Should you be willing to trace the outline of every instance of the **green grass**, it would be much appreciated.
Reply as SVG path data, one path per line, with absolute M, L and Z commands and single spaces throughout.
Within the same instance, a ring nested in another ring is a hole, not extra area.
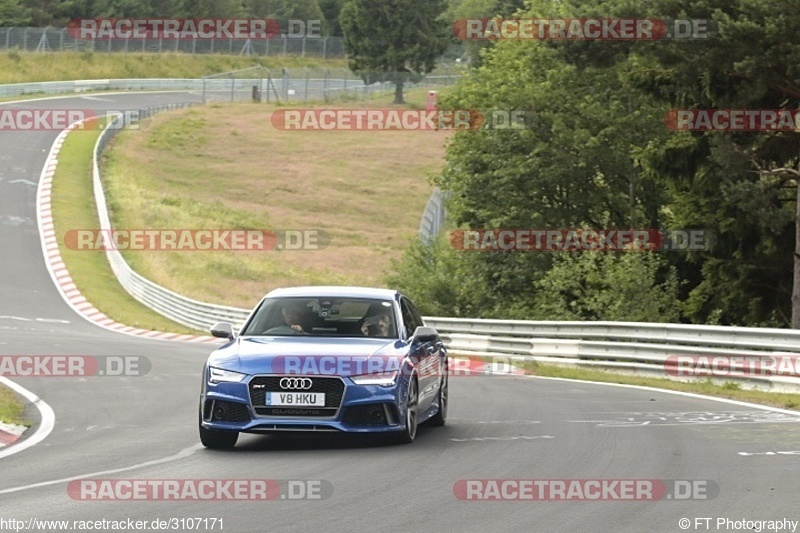
M 172 290 L 198 300 L 246 308 L 253 306 L 259 297 L 275 287 L 291 285 L 347 284 L 383 286 L 385 271 L 417 233 L 423 208 L 433 189 L 428 178 L 442 169 L 444 148 L 451 132 L 279 131 L 271 125 L 271 113 L 278 107 L 266 104 L 241 103 L 208 105 L 156 116 L 142 129 L 123 132 L 108 151 L 103 173 L 114 228 L 307 230 L 318 229 L 331 235 L 329 247 L 319 250 L 251 252 L 210 251 L 204 252 L 124 252 L 126 259 L 137 272 Z M 393 93 L 373 95 L 369 103 L 294 103 L 292 107 L 359 107 L 384 108 L 392 106 Z M 428 90 L 417 89 L 407 93 L 408 106 L 424 106 Z
M 800 405 L 800 394 L 751 390 L 742 389 L 740 384 L 736 382 L 727 382 L 721 385 L 716 385 L 709 380 L 688 382 L 675 381 L 670 379 L 628 375 L 601 370 L 538 363 L 533 361 L 520 362 L 513 362 L 514 365 L 524 369 L 528 373 L 539 376 L 561 378 L 610 383 L 617 383 L 651 387 L 670 390 L 688 392 L 789 409 L 798 409 Z
M 18 400 L 14 392 L 10 389 L 0 384 L 0 422 L 17 425 L 29 426 L 30 425 L 23 417 L 25 406 L 22 402 Z
M 99 225 L 91 184 L 91 162 L 93 148 L 100 130 L 77 131 L 68 136 L 58 156 L 59 163 L 54 178 L 52 192 L 52 209 L 55 229 L 62 257 L 73 280 L 83 296 L 99 310 L 111 318 L 123 324 L 148 330 L 165 331 L 197 335 L 197 331 L 172 322 L 136 301 L 120 286 L 107 261 L 104 252 L 71 250 L 64 246 L 64 235 L 71 229 L 98 229 Z
M 278 71 L 282 68 L 296 69 L 295 75 L 301 75 L 303 69 L 335 69 L 348 67 L 345 59 L 323 59 L 310 57 L 286 56 L 249 57 L 245 56 L 215 54 L 129 53 L 57 52 L 48 53 L 22 52 L 13 49 L 0 54 L 0 84 L 96 79 L 153 78 L 194 78 L 257 66 L 262 66 Z

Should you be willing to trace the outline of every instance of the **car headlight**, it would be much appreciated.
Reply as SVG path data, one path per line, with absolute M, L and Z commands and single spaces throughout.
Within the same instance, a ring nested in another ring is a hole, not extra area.
M 394 371 L 392 372 L 387 372 L 368 374 L 355 376 L 351 376 L 351 380 L 358 385 L 370 385 L 391 386 L 395 385 L 398 372 Z
M 246 377 L 246 374 L 225 370 L 218 368 L 210 367 L 209 378 L 209 383 L 214 384 L 225 382 L 229 382 L 233 383 L 240 382 Z

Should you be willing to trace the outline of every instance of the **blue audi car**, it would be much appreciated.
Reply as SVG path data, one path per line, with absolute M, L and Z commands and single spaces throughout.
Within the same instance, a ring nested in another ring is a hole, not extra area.
M 229 341 L 211 354 L 204 368 L 199 410 L 199 431 L 202 444 L 210 448 L 233 448 L 240 433 L 305 432 L 388 433 L 404 444 L 414 441 L 419 423 L 442 427 L 446 421 L 448 402 L 448 360 L 446 350 L 436 330 L 426 326 L 414 303 L 400 292 L 386 289 L 317 286 L 277 289 L 266 295 L 250 315 L 237 337 L 229 323 L 217 323 L 211 329 L 211 334 Z

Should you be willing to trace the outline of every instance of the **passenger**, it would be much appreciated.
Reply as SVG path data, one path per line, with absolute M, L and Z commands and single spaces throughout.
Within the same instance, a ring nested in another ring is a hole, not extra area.
M 365 318 L 362 324 L 361 329 L 362 334 L 366 336 L 389 337 L 391 333 L 392 320 L 390 311 L 386 309 L 382 309 L 376 315 Z

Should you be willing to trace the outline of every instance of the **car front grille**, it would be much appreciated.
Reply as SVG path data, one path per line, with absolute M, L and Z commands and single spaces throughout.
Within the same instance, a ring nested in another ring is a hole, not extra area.
M 255 376 L 249 384 L 250 397 L 254 411 L 261 416 L 310 417 L 331 417 L 335 416 L 341 404 L 344 395 L 345 384 L 339 377 L 311 377 L 312 385 L 311 389 L 282 389 L 279 383 L 282 377 L 297 377 L 295 376 Z M 267 392 L 292 392 L 325 393 L 325 407 L 277 407 L 265 405 Z

